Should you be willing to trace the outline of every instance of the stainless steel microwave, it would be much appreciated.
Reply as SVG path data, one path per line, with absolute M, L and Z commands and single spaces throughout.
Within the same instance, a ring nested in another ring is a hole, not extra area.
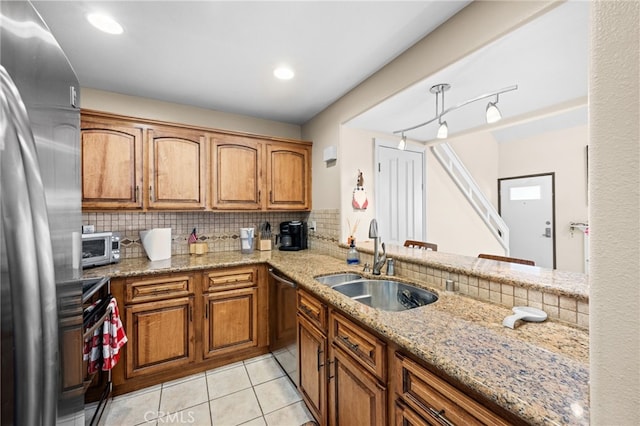
M 82 234 L 82 265 L 83 269 L 89 267 L 105 265 L 113 263 L 118 263 L 120 260 L 120 238 L 119 234 L 111 232 L 102 232 L 100 233 L 94 233 Z

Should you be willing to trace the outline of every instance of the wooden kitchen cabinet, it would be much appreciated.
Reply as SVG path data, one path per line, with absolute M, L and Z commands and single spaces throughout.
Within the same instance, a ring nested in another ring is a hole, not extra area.
M 203 358 L 209 358 L 267 345 L 268 321 L 266 283 L 258 278 L 258 267 L 242 267 L 238 268 L 211 271 L 204 274 L 203 297 L 204 310 L 203 327 Z
M 245 211 L 309 211 L 311 207 L 311 142 L 241 134 L 198 127 L 123 116 L 83 109 L 81 122 L 82 174 L 82 206 L 84 210 L 107 210 L 120 209 L 149 211 L 153 210 L 194 211 L 210 210 Z
M 311 210 L 311 148 L 307 145 L 299 145 L 275 143 L 269 143 L 266 147 L 267 162 L 266 167 L 266 180 L 268 195 L 267 210 Z
M 112 294 L 118 300 L 122 319 L 128 341 L 121 351 L 121 359 L 113 371 L 114 395 L 125 393 L 263 354 L 268 352 L 268 293 L 265 264 L 215 269 L 199 272 L 177 272 L 168 274 L 112 279 L 111 284 Z
M 298 326 L 298 342 L 300 381 L 299 389 L 306 404 L 320 425 L 386 425 L 386 344 L 333 309 L 329 311 L 324 303 L 303 290 L 299 289 L 297 318 Z
M 311 150 L 308 143 L 278 143 L 263 139 L 226 135 L 216 135 L 211 138 L 210 170 L 211 208 L 225 210 L 311 210 Z
M 150 278 L 132 278 L 126 280 L 124 294 L 125 331 L 129 340 L 126 346 L 126 377 L 130 378 L 159 372 L 193 363 L 195 360 L 194 317 L 194 274 L 173 274 Z
M 263 144 L 258 140 L 239 136 L 221 135 L 216 135 L 210 138 L 210 176 L 209 180 L 211 189 L 211 208 L 223 210 L 260 210 L 264 208 L 263 190 Z
M 372 375 L 354 360 L 352 356 L 334 344 L 331 344 L 329 356 L 331 360 L 329 387 L 329 425 L 376 425 L 381 426 L 386 424 L 386 388 Z
M 81 123 L 82 205 L 83 209 L 141 209 L 143 205 L 142 189 L 143 181 L 143 127 L 127 121 L 112 119 L 97 119 L 91 116 L 83 115 Z
M 145 191 L 149 209 L 175 209 L 202 210 L 206 207 L 205 196 L 206 148 L 205 144 L 206 138 L 203 132 L 191 131 L 187 129 L 162 127 L 155 127 L 147 131 L 148 176 Z
M 302 290 L 297 291 L 297 316 L 298 352 L 299 390 L 310 411 L 320 425 L 327 425 L 327 370 L 328 348 L 326 315 L 327 309 L 326 305 Z
M 447 382 L 401 353 L 396 352 L 393 363 L 393 373 L 395 377 L 395 392 L 398 397 L 395 408 L 396 412 L 396 425 L 415 424 L 438 425 L 443 424 L 466 425 L 508 425 L 512 423 L 470 397 Z
M 348 425 L 352 424 L 369 425 L 383 425 L 387 423 L 386 358 L 386 344 L 371 333 L 335 310 L 331 310 L 329 316 L 329 339 L 331 343 L 329 350 L 329 357 L 331 365 L 329 381 L 329 425 Z

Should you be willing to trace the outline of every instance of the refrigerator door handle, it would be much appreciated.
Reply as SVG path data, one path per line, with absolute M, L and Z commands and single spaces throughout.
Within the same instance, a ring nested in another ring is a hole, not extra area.
M 4 119 L 0 130 L 4 145 L 2 155 L 1 180 L 12 184 L 3 186 L 2 203 L 2 222 L 10 268 L 9 273 L 10 277 L 15 328 L 14 339 L 17 382 L 15 424 L 55 424 L 58 387 L 58 352 L 57 307 L 54 264 L 43 182 L 40 173 L 34 137 L 30 127 L 27 111 L 16 86 L 4 68 L 0 64 L 0 108 Z M 3 167 L 9 163 L 13 167 Z

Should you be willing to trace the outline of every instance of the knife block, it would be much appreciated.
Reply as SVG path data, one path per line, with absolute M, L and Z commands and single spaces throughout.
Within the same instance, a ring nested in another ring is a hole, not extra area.
M 257 250 L 262 251 L 268 251 L 272 250 L 272 243 L 271 239 L 261 239 L 257 240 Z
M 189 244 L 189 250 L 190 254 L 195 255 L 199 255 L 206 254 L 208 251 L 208 244 L 204 242 L 195 242 L 197 243 L 193 243 Z

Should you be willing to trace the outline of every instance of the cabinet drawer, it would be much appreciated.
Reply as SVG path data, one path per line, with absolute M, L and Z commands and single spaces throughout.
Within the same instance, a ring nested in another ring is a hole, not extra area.
M 175 276 L 171 276 L 164 276 L 152 279 L 131 280 L 127 280 L 125 294 L 125 303 L 137 303 L 179 297 L 186 296 L 193 293 L 193 275 L 179 275 Z
M 215 270 L 207 273 L 205 276 L 205 281 L 203 287 L 203 292 L 214 292 L 223 291 L 254 286 L 257 284 L 257 268 L 252 267 L 248 268 L 244 267 L 245 268 Z
M 386 379 L 386 344 L 362 328 L 338 313 L 332 311 L 330 318 L 330 335 L 333 342 L 353 356 L 355 360 L 385 383 Z
M 395 426 L 430 426 L 434 423 L 431 423 L 421 417 L 413 410 L 400 400 L 397 400 L 395 406 Z
M 298 290 L 297 295 L 297 308 L 300 313 L 304 317 L 320 330 L 324 333 L 326 333 L 327 327 L 327 306 L 321 302 L 316 298 L 301 290 Z
M 441 424 L 470 425 L 506 425 L 511 424 L 505 420 L 445 381 L 403 355 L 396 353 L 395 357 L 396 393 L 414 410 L 424 418 Z

